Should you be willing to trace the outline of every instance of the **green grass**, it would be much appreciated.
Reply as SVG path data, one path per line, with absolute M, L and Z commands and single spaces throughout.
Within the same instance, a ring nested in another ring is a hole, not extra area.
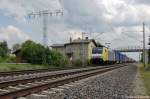
M 3 71 L 9 71 L 24 70 L 28 70 L 43 69 L 61 69 L 59 70 L 64 69 L 71 69 L 78 68 L 80 67 L 74 66 L 49 66 L 39 65 L 25 64 L 17 64 L 13 63 L 15 64 L 9 63 L 0 63 L 0 72 Z
M 149 66 L 150 66 L 150 65 L 147 65 L 147 67 L 145 68 L 142 66 L 140 66 L 140 69 L 141 75 L 143 79 L 145 87 L 147 90 L 147 94 L 150 95 L 150 69 L 146 69 L 149 68 L 150 68 Z
M 38 69 L 45 69 L 48 67 L 40 65 L 24 64 L 11 64 L 5 63 L 7 64 L 0 64 L 0 71 L 6 71 L 19 70 L 25 70 Z

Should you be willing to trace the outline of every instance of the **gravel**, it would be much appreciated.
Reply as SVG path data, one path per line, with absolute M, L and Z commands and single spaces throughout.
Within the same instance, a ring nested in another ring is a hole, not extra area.
M 111 72 L 101 75 L 100 75 L 96 77 L 90 78 L 90 80 L 85 81 L 81 82 L 84 83 L 80 85 L 76 88 L 74 88 L 74 90 L 65 93 L 67 99 L 98 99 L 102 98 L 102 99 L 106 98 L 121 97 L 129 96 L 133 94 L 132 89 L 133 89 L 132 86 L 133 78 L 135 77 L 136 71 L 136 67 L 134 66 L 129 66 L 127 67 L 121 68 L 115 71 Z
M 121 99 L 125 98 L 127 96 L 132 96 L 133 94 L 133 86 L 134 78 L 136 77 L 137 69 L 136 65 L 132 64 L 128 65 L 130 66 L 123 67 L 119 69 L 115 70 L 105 73 L 95 76 L 84 79 L 70 84 L 66 84 L 57 88 L 50 89 L 46 90 L 47 93 L 43 92 L 45 91 L 39 93 L 36 96 L 34 95 L 33 94 L 26 97 L 28 99 L 34 99 L 34 96 L 35 98 L 36 99 L 119 99 L 117 98 Z M 43 96 L 46 98 L 41 97 L 43 98 L 37 97 L 39 94 L 39 96 L 46 95 L 47 97 Z M 57 93 L 55 94 L 50 94 L 52 93 Z

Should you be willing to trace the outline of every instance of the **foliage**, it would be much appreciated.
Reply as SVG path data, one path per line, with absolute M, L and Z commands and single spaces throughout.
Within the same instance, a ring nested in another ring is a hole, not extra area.
M 66 66 L 68 63 L 68 61 L 66 57 L 59 52 L 55 51 L 51 50 L 53 51 L 47 51 L 48 53 L 47 54 L 47 58 L 50 63 L 48 64 L 55 66 Z
M 150 71 L 150 64 L 147 64 L 145 68 L 146 71 Z
M 150 95 L 150 78 L 149 80 L 150 75 L 150 71 L 145 70 L 144 67 L 140 67 L 141 76 L 142 76 L 144 83 L 145 87 L 147 90 L 148 95 Z
M 8 56 L 9 52 L 8 46 L 6 41 L 2 41 L 4 42 L 0 42 L 0 55 L 1 57 L 5 57 Z
M 29 63 L 36 64 L 42 64 L 42 56 L 44 52 L 45 49 L 44 48 L 41 44 L 37 44 L 32 41 L 29 40 L 27 41 L 26 42 L 22 44 L 21 53 L 23 60 L 25 60 Z
M 73 61 L 73 65 L 76 66 L 80 66 L 81 67 L 82 66 L 82 62 L 81 59 L 76 59 L 78 60 Z M 84 61 L 84 66 L 88 66 L 92 65 L 91 59 L 88 59 Z
M 87 65 L 92 65 L 92 63 L 91 59 L 87 59 L 86 62 Z
M 76 59 L 78 60 L 73 61 L 73 65 L 78 66 L 82 66 L 82 62 L 81 59 Z
M 32 41 L 29 40 L 27 41 L 26 42 L 22 44 L 21 53 L 23 60 L 26 60 L 28 63 L 37 64 L 51 65 L 58 66 L 65 66 L 68 62 L 66 58 L 60 53 L 56 51 L 49 50 L 49 48 L 45 48 L 40 44 L 38 44 Z M 44 60 L 44 64 L 43 62 Z
M 15 58 L 17 57 L 11 56 L 8 56 L 4 57 L 0 57 L 0 63 L 14 63 L 15 62 Z

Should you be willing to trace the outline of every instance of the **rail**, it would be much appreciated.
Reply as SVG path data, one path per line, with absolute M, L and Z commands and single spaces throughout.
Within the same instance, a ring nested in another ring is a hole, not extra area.
M 68 83 L 74 81 L 89 77 L 95 75 L 100 74 L 98 73 L 102 73 L 119 68 L 124 66 L 126 65 L 110 65 L 112 66 L 96 67 L 86 68 L 79 70 L 81 69 L 77 69 L 72 71 L 67 70 L 63 72 L 56 74 L 50 75 L 43 77 L 39 77 L 32 79 L 34 78 L 28 79 L 24 79 L 20 81 L 21 80 L 16 80 L 8 82 L 2 82 L 0 83 L 0 87 L 3 88 L 7 87 L 11 85 L 12 87 L 12 85 L 25 84 L 29 82 L 41 82 L 39 81 L 43 80 L 45 81 L 39 84 L 28 87 L 23 88 L 8 92 L 2 93 L 0 93 L 0 99 L 13 99 L 19 97 L 25 96 L 30 94 L 32 93 L 39 92 L 39 91 L 54 87 L 60 86 L 60 85 Z M 56 79 L 49 79 L 51 78 L 55 77 L 54 78 Z

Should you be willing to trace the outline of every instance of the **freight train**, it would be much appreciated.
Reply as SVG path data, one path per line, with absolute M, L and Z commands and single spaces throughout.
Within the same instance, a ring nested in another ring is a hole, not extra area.
M 104 47 L 96 47 L 92 49 L 92 56 L 91 60 L 93 64 L 108 64 L 121 63 L 125 63 L 136 62 L 131 58 L 127 57 L 126 55 L 119 52 L 109 50 L 108 48 L 103 46 Z

